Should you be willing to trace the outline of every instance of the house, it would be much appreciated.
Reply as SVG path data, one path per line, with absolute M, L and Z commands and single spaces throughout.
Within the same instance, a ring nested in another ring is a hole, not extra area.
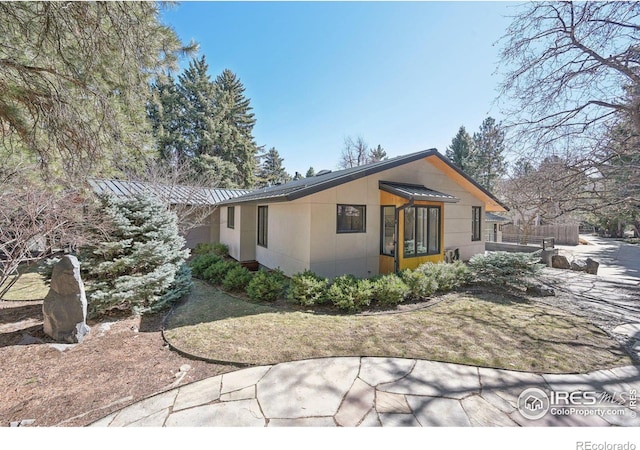
M 137 195 L 151 195 L 167 205 L 178 214 L 179 220 L 178 227 L 186 242 L 186 248 L 193 249 L 198 243 L 219 242 L 220 220 L 220 212 L 216 205 L 226 200 L 246 194 L 251 191 L 239 189 L 219 189 L 134 181 L 107 179 L 90 179 L 89 184 L 96 195 L 111 195 L 124 198 L 131 198 Z
M 315 176 L 261 189 L 227 199 L 219 203 L 219 241 L 229 246 L 230 256 L 243 263 L 257 262 L 268 268 L 281 268 L 288 276 L 308 269 L 322 276 L 330 278 L 344 274 L 366 277 L 416 267 L 425 262 L 438 262 L 454 254 L 465 261 L 484 250 L 483 224 L 486 212 L 502 212 L 508 210 L 494 196 L 461 171 L 435 149 L 431 149 L 362 166 L 336 171 L 321 171 Z
M 494 213 L 490 212 L 485 212 L 485 241 L 490 242 L 502 242 L 503 225 L 510 223 L 510 219 Z

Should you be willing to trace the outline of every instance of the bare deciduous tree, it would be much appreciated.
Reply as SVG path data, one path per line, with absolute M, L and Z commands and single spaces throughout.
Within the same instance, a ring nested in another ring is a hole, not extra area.
M 0 300 L 20 275 L 18 269 L 21 264 L 44 259 L 61 250 L 73 250 L 91 241 L 98 235 L 103 235 L 107 232 L 109 224 L 100 218 L 100 214 L 93 210 L 93 205 L 85 200 L 81 193 L 74 190 L 56 191 L 32 182 L 24 178 L 13 179 L 11 185 L 4 185 L 0 193 Z
M 624 117 L 632 123 L 636 131 L 640 133 L 640 2 L 529 2 L 515 17 L 502 40 L 501 61 L 505 77 L 501 87 L 500 97 L 507 100 L 505 115 L 514 119 L 510 125 L 517 125 L 518 140 L 526 139 L 538 151 L 557 140 L 571 137 L 583 146 L 585 137 L 601 138 L 612 123 Z

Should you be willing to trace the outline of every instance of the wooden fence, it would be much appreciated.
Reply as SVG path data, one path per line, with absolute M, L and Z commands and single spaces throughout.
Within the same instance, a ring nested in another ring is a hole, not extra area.
M 502 232 L 502 242 L 511 242 L 521 244 L 537 244 L 545 237 L 551 237 L 555 238 L 555 244 L 562 245 L 579 245 L 579 225 L 547 225 L 531 226 L 526 237 L 523 234 L 520 228 L 511 224 L 503 225 Z

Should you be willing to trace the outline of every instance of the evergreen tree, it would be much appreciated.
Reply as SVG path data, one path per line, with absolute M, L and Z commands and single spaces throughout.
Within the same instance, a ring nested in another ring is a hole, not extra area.
M 370 149 L 369 154 L 368 162 L 376 162 L 381 161 L 387 159 L 387 155 L 386 152 L 380 144 L 378 144 L 378 146 L 374 149 Z
M 149 83 L 161 72 L 175 67 L 179 51 L 192 49 L 182 47 L 174 31 L 159 22 L 160 7 L 158 2 L 35 2 L 0 2 L 0 154 L 18 152 L 37 161 L 36 173 L 44 177 L 61 176 L 75 184 L 88 175 L 109 174 L 140 163 L 151 143 L 151 133 L 144 114 L 149 94 Z
M 464 126 L 461 126 L 456 135 L 452 140 L 451 145 L 446 150 L 445 155 L 457 166 L 462 170 L 466 172 L 468 168 L 468 159 L 473 150 L 474 142 L 472 138 L 466 130 Z
M 506 164 L 504 160 L 505 141 L 505 134 L 500 124 L 496 122 L 493 118 L 487 117 L 482 123 L 478 132 L 473 134 L 473 147 L 468 158 L 468 165 L 465 171 L 487 190 L 492 191 L 498 179 L 506 173 Z
M 264 161 L 262 162 L 258 177 L 260 180 L 260 186 L 270 186 L 287 182 L 291 180 L 291 176 L 287 173 L 282 164 L 284 160 L 275 148 L 271 148 L 263 157 Z
M 151 97 L 147 107 L 147 115 L 152 127 L 158 149 L 158 155 L 161 160 L 174 164 L 185 161 L 191 156 L 187 153 L 183 130 L 184 124 L 182 96 L 175 81 L 171 75 L 164 75 L 159 77 L 151 87 Z
M 235 74 L 226 68 L 215 80 L 215 113 L 216 131 L 214 139 L 215 155 L 234 164 L 239 171 L 233 181 L 239 186 L 250 189 L 255 184 L 256 160 L 257 148 L 252 133 L 255 122 L 254 114 L 251 112 L 250 99 L 244 97 L 245 88 Z
M 91 248 L 91 255 L 86 264 L 88 274 L 85 278 L 88 288 L 88 306 L 92 314 L 101 313 L 113 309 L 124 309 L 139 313 L 157 311 L 171 304 L 187 293 L 191 288 L 190 272 L 184 263 L 189 254 L 189 250 L 181 250 L 186 242 L 178 233 L 176 215 L 159 202 L 147 197 L 139 197 L 132 199 L 120 199 L 110 196 L 102 199 L 106 216 L 113 226 L 109 241 L 104 241 Z
M 180 120 L 181 124 L 182 139 L 184 140 L 184 154 L 189 157 L 196 157 L 202 155 L 221 156 L 215 146 L 215 138 L 217 129 L 216 116 L 217 110 L 214 92 L 215 88 L 207 72 L 208 68 L 204 54 L 199 60 L 193 59 L 186 70 L 179 77 L 179 87 L 180 99 L 183 116 Z
M 315 171 L 313 167 L 310 167 L 306 173 L 306 177 L 308 178 L 316 176 L 315 175 Z

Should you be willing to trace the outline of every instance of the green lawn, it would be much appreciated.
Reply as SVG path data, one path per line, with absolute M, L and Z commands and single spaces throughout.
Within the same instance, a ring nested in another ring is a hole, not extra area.
M 25 266 L 20 269 L 21 274 L 18 280 L 1 300 L 14 301 L 20 301 L 43 300 L 49 289 L 45 284 L 42 276 L 37 271 L 37 267 L 35 264 L 30 266 Z M 11 277 L 7 282 L 12 281 Z
M 510 296 L 487 292 L 459 294 L 453 293 L 442 297 L 440 302 L 429 308 L 396 314 L 361 315 L 321 314 L 275 308 L 232 297 L 203 282 L 195 280 L 195 288 L 189 299 L 168 318 L 165 336 L 174 347 L 200 357 L 251 364 L 271 364 L 292 360 L 331 356 L 381 356 L 425 359 L 509 369 L 542 372 L 583 372 L 633 363 L 622 349 L 601 330 L 582 319 L 553 308 L 545 307 Z

